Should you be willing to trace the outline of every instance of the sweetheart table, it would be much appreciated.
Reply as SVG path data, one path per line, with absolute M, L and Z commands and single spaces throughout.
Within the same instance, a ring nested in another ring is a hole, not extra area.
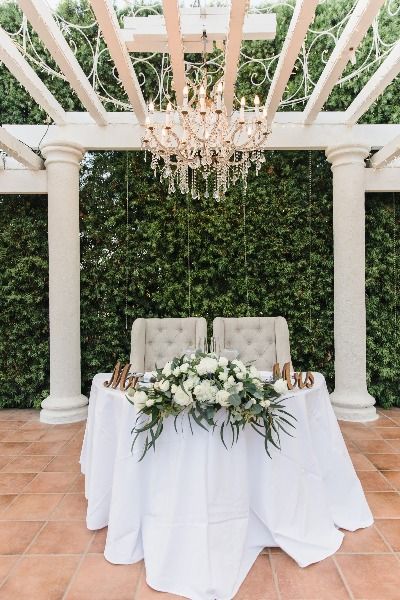
M 157 441 L 155 452 L 151 451 L 138 463 L 142 447 L 138 442 L 131 453 L 131 431 L 136 419 L 136 411 L 120 391 L 103 387 L 110 374 L 97 374 L 93 381 L 90 397 L 88 418 L 81 456 L 82 471 L 85 475 L 85 491 L 88 502 L 87 527 L 93 531 L 109 525 L 104 555 L 110 563 L 127 564 L 145 559 L 147 583 L 154 589 L 179 595 L 195 600 L 231 600 L 263 547 L 279 546 L 303 567 L 332 555 L 340 547 L 344 535 L 339 528 L 351 531 L 372 525 L 373 520 L 332 409 L 324 378 L 316 372 L 314 388 L 289 392 L 284 404 L 297 420 L 294 437 L 281 435 L 281 452 L 271 447 L 272 460 L 265 454 L 263 438 L 250 427 L 241 432 L 237 443 L 225 450 L 217 430 L 214 434 L 194 425 L 192 436 L 187 419 L 182 419 L 176 434 L 172 419 L 168 419 L 163 433 Z

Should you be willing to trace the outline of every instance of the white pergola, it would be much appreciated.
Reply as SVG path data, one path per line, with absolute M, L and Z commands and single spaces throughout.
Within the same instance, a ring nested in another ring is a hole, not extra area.
M 95 150 L 136 150 L 141 148 L 146 106 L 129 53 L 156 49 L 169 52 L 178 103 L 185 83 L 185 52 L 198 51 L 205 15 L 180 10 L 177 0 L 163 0 L 163 17 L 143 17 L 143 26 L 139 28 L 135 19 L 124 28 L 120 28 L 111 0 L 91 0 L 92 8 L 132 109 L 128 112 L 107 112 L 64 37 L 45 0 L 18 0 L 19 5 L 85 108 L 85 112 L 66 112 L 37 75 L 8 34 L 0 28 L 0 60 L 51 118 L 52 125 L 4 124 L 0 129 L 0 148 L 7 153 L 6 168 L 0 171 L 0 194 L 48 194 L 50 360 L 50 395 L 42 403 L 41 420 L 48 423 L 65 423 L 85 419 L 88 399 L 81 394 L 80 345 L 79 165 L 85 152 Z M 331 397 L 337 418 L 356 421 L 368 421 L 376 418 L 375 400 L 367 392 L 366 377 L 365 243 L 365 192 L 400 191 L 400 168 L 394 159 L 400 151 L 400 124 L 363 125 L 356 123 L 400 72 L 400 41 L 396 44 L 345 112 L 322 112 L 323 107 L 349 61 L 349 53 L 356 50 L 385 0 L 359 0 L 356 5 L 307 103 L 303 112 L 277 112 L 284 92 L 318 5 L 318 0 L 298 0 L 267 96 L 268 118 L 273 130 L 265 148 L 269 150 L 324 150 L 333 172 L 334 282 L 335 390 Z M 246 13 L 248 0 L 234 0 L 229 11 L 217 10 L 210 21 L 209 38 L 219 44 L 225 41 L 225 101 L 228 112 L 232 111 L 240 48 L 243 39 L 270 39 L 275 32 L 274 14 L 264 19 Z M 40 148 L 44 162 L 35 151 L 44 135 L 46 140 Z M 367 165 L 365 161 L 372 150 L 378 150 Z

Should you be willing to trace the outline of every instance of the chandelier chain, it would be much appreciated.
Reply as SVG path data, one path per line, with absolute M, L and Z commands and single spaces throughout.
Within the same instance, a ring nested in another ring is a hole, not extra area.
M 128 249 L 129 235 L 129 195 L 130 191 L 129 184 L 129 151 L 126 154 L 126 211 L 126 246 Z M 129 287 L 128 283 L 129 267 L 129 262 L 127 259 L 125 267 L 125 330 L 128 331 L 128 291 Z M 129 256 L 129 252 L 127 250 L 126 254 L 127 258 Z
M 309 302 L 309 310 L 308 321 L 309 331 L 311 334 L 312 328 L 312 261 L 312 153 L 309 149 L 308 156 L 308 232 L 309 236 L 308 277 L 308 282 L 309 288 L 308 292 Z
M 248 274 L 247 248 L 247 233 L 246 210 L 246 197 L 247 196 L 243 195 L 242 208 L 243 206 L 243 232 L 244 254 L 244 259 L 245 281 L 246 305 L 246 316 L 250 316 L 249 297 Z
M 394 338 L 395 352 L 397 357 L 398 328 L 398 324 L 397 303 L 398 298 L 397 293 L 397 287 L 398 289 L 397 280 L 398 275 L 397 270 L 397 226 L 396 199 L 396 195 L 393 191 L 392 197 L 393 205 L 393 269 L 394 291 Z
M 191 214 L 191 203 L 189 194 L 186 194 L 187 204 L 187 265 L 187 279 L 188 301 L 188 316 L 191 317 L 191 234 L 191 222 L 190 218 Z

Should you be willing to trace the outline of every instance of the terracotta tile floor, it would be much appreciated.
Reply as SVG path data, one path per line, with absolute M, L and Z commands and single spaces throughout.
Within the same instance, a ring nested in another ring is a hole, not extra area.
M 156 592 L 147 586 L 143 564 L 116 566 L 106 562 L 103 555 L 106 531 L 89 532 L 84 524 L 86 504 L 83 493 L 83 478 L 80 474 L 78 460 L 85 424 L 54 426 L 40 424 L 37 412 L 28 410 L 0 410 L 0 600 L 179 600 L 176 596 Z M 380 419 L 368 425 L 341 423 L 342 432 L 376 520 L 371 528 L 347 534 L 342 546 L 336 555 L 306 569 L 301 569 L 286 555 L 278 549 L 267 549 L 260 555 L 237 595 L 237 600 L 342 600 L 400 600 L 400 408 L 387 411 L 380 410 Z

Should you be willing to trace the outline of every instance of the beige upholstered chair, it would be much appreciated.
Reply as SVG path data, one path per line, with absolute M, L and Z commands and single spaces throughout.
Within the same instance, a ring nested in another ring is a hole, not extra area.
M 207 324 L 204 318 L 191 317 L 189 318 L 138 318 L 133 322 L 131 337 L 131 350 L 130 361 L 134 370 L 139 371 L 152 371 L 156 367 L 163 367 L 165 363 L 189 348 L 197 349 L 203 346 L 203 342 L 207 335 Z
M 274 363 L 278 362 L 282 368 L 285 362 L 291 362 L 288 325 L 284 317 L 254 317 L 230 318 L 216 317 L 213 322 L 213 335 L 216 341 L 216 348 L 217 352 L 227 349 L 236 349 L 239 353 L 239 357 L 245 364 L 251 362 L 260 370 L 271 371 Z

